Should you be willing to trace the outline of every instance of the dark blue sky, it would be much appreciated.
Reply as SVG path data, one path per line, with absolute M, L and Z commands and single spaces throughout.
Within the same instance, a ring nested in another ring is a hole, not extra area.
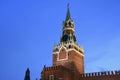
M 75 33 L 77 38 L 77 42 L 84 48 L 85 60 L 85 72 L 90 72 L 112 70 L 120 70 L 120 62 L 119 64 L 120 58 L 120 0 L 0 0 L 0 79 L 3 80 L 23 80 L 24 78 L 26 68 L 29 67 L 31 72 L 31 80 L 35 80 L 36 78 L 40 78 L 40 74 L 42 69 L 44 65 L 50 66 L 52 63 L 52 51 L 53 45 L 59 43 L 60 36 L 62 32 L 62 21 L 65 19 L 67 8 L 66 6 L 69 1 L 70 5 L 70 8 L 71 16 L 75 23 L 75 28 L 76 32 Z

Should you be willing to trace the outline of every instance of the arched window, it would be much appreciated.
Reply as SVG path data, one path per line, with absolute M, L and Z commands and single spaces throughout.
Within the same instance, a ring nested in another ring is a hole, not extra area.
M 71 22 L 69 22 L 69 26 L 71 26 Z
M 54 80 L 54 75 L 49 75 L 49 80 Z
M 69 50 L 71 47 L 71 45 L 69 45 Z

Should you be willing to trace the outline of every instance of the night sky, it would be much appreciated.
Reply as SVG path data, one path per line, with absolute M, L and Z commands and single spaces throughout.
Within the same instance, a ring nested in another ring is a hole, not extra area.
M 52 64 L 52 51 L 54 44 L 58 44 L 60 40 L 60 37 L 62 33 L 62 24 L 63 20 L 65 20 L 67 9 L 67 3 L 70 3 L 70 9 L 71 17 L 74 21 L 75 25 L 75 33 L 77 40 L 78 44 L 82 46 L 84 48 L 85 66 L 85 72 L 96 72 L 101 71 L 116 70 L 120 70 L 120 15 L 120 0 L 0 0 L 0 80 L 24 80 L 25 72 L 28 67 L 30 68 L 31 74 L 31 80 L 35 80 L 36 78 L 40 79 L 40 74 L 44 65 L 49 66 L 53 65 Z

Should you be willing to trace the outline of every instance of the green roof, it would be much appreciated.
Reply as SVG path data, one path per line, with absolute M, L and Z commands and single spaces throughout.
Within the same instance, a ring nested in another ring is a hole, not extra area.
M 68 6 L 66 17 L 66 21 L 71 19 L 70 15 L 70 11 Z

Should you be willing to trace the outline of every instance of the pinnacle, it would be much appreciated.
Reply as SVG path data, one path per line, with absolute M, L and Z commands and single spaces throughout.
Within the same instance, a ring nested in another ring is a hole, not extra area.
M 67 6 L 67 12 L 66 17 L 66 21 L 71 19 L 70 15 L 69 4 Z

